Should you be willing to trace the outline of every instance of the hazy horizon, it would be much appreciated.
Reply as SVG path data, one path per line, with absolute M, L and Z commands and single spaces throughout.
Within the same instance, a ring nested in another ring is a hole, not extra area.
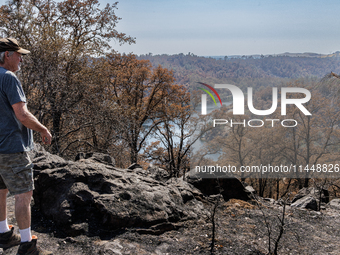
M 334 0 L 256 0 L 241 0 L 237 1 L 225 0 L 213 0 L 209 1 L 199 0 L 172 0 L 168 1 L 162 0 L 121 0 L 117 6 L 116 15 L 121 18 L 115 28 L 119 31 L 136 38 L 136 44 L 119 46 L 119 43 L 112 41 L 113 48 L 122 53 L 133 53 L 138 55 L 151 53 L 155 55 L 164 54 L 172 55 L 181 53 L 186 54 L 190 52 L 199 56 L 261 55 L 280 54 L 287 52 L 294 53 L 310 52 L 320 54 L 330 54 L 340 50 L 340 33 L 338 33 L 340 22 L 340 16 L 337 12 L 340 8 L 340 1 Z M 101 9 L 111 0 L 99 0 Z M 6 0 L 0 0 L 0 5 L 4 4 Z
M 325 55 L 334 54 L 335 52 L 330 53 L 326 54 L 313 52 L 280 52 L 282 53 L 264 54 L 248 54 L 250 55 L 245 54 L 241 54 L 223 55 L 198 55 L 194 54 L 195 56 L 202 57 L 222 57 L 229 56 L 227 57 L 238 56 L 259 56 L 261 55 L 266 56 L 270 56 L 270 55 L 274 56 L 288 54 L 294 55 L 294 54 L 298 55 L 299 54 L 312 54 Z M 152 54 L 152 56 L 163 55 L 177 55 L 182 54 L 186 55 L 189 53 L 179 52 L 181 53 L 168 54 L 164 53 L 156 54 Z M 145 55 L 149 55 L 147 54 L 135 54 L 138 56 Z M 340 52 L 340 51 L 336 51 L 336 52 Z M 191 53 L 193 52 L 188 52 Z

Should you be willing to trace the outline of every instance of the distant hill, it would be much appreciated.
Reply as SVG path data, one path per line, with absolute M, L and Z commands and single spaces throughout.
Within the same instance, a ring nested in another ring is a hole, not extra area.
M 337 51 L 337 52 L 330 54 L 322 56 L 320 57 L 327 57 L 340 58 L 340 51 Z
M 322 54 L 309 52 L 301 53 L 292 53 L 288 52 L 277 54 L 270 54 L 264 55 L 260 54 L 248 55 L 240 55 L 220 56 L 202 56 L 208 58 L 219 59 L 224 60 L 229 58 L 230 59 L 236 58 L 241 59 L 251 58 L 255 58 L 274 57 L 284 56 L 289 57 L 308 57 L 319 58 L 336 57 L 340 57 L 340 51 L 337 51 L 337 52 L 330 54 Z
M 159 65 L 173 71 L 176 79 L 177 83 L 188 86 L 200 82 L 206 82 L 211 84 L 226 83 L 232 83 L 237 84 L 242 87 L 252 85 L 253 87 L 260 86 L 274 86 L 279 85 L 289 80 L 305 77 L 320 79 L 331 72 L 340 73 L 340 51 L 329 55 L 322 55 L 314 53 L 284 53 L 276 55 L 265 55 L 230 57 L 203 57 L 197 56 L 191 53 L 187 54 L 165 55 L 142 55 L 137 58 L 142 59 L 148 59 L 154 67 Z

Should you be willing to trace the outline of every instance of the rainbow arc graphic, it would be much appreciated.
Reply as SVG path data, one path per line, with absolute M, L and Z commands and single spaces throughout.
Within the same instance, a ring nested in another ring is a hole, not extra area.
M 198 83 L 210 89 L 217 97 L 222 107 L 222 102 L 220 97 L 216 90 L 211 86 L 205 83 L 199 82 Z M 202 115 L 205 115 L 207 110 L 206 96 L 205 94 L 202 94 Z M 205 92 L 211 97 L 214 102 L 215 106 L 217 106 L 217 103 L 213 94 L 208 90 L 204 88 L 198 87 L 200 89 Z

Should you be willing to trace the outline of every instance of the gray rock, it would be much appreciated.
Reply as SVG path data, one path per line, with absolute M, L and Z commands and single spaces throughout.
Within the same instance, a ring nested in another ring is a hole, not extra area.
M 80 154 L 79 152 L 75 158 L 75 161 L 80 161 L 78 160 L 85 159 L 92 160 L 93 162 L 97 162 L 110 165 L 113 166 L 115 166 L 115 162 L 114 158 L 107 154 L 99 153 L 96 152 L 92 153 L 88 153 L 80 152 Z
M 292 202 L 291 207 L 295 207 L 305 209 L 311 209 L 316 211 L 317 209 L 317 200 L 312 196 L 308 195 L 308 196 L 303 197 L 297 200 L 293 203 Z
M 117 238 L 116 239 L 108 241 L 102 241 L 98 243 L 99 248 L 100 246 L 99 254 L 102 255 L 112 255 L 133 254 L 145 254 L 156 255 L 161 253 L 157 253 L 156 253 L 148 251 L 142 248 L 140 244 L 132 241 L 128 241 L 123 239 Z M 161 254 L 165 254 L 166 253 L 162 253 Z
M 136 169 L 140 169 L 138 168 L 142 169 L 142 166 L 136 163 L 134 163 L 130 165 L 127 169 L 133 170 Z
M 245 190 L 247 193 L 254 194 L 256 193 L 256 190 L 251 186 L 249 185 L 245 187 Z
M 33 150 L 28 153 L 34 165 L 35 174 L 37 174 L 37 171 L 41 170 L 54 168 L 58 167 L 62 167 L 68 164 L 68 162 L 62 158 L 56 155 L 54 155 L 48 152 L 39 144 L 34 144 L 34 150 Z
M 218 176 L 215 178 L 195 178 L 195 175 L 191 174 L 188 179 L 188 182 L 193 185 L 203 193 L 204 195 L 208 196 L 217 194 L 221 194 L 226 202 L 227 201 L 232 198 L 244 200 L 244 201 L 251 200 L 243 185 L 238 179 L 230 175 L 228 178 L 218 178 Z
M 302 188 L 294 197 L 292 201 L 292 203 L 308 195 L 314 197 L 319 202 L 321 197 L 321 202 L 329 203 L 329 194 L 328 190 L 324 189 L 319 189 L 312 187 L 308 187 L 310 188 Z
M 276 200 L 272 198 L 265 198 L 262 200 L 267 201 L 271 203 L 274 204 L 276 203 Z
M 148 167 L 147 172 L 148 172 L 148 176 L 156 180 L 160 181 L 165 182 L 170 179 L 171 176 L 169 172 L 164 169 L 157 167 Z
M 334 199 L 330 201 L 327 205 L 327 207 L 334 209 L 340 210 L 340 199 Z
M 169 230 L 176 229 L 176 223 L 186 220 L 193 219 L 209 214 L 204 208 L 202 202 L 197 199 L 203 197 L 202 193 L 192 185 L 180 179 L 170 179 L 166 183 L 141 174 L 140 171 L 116 168 L 108 164 L 101 163 L 90 157 L 75 162 L 71 161 L 63 161 L 63 165 L 51 164 L 49 168 L 40 169 L 35 178 L 35 186 L 34 197 L 35 205 L 45 217 L 52 219 L 59 229 L 71 236 L 86 234 L 90 233 L 94 235 L 102 232 L 128 228 L 151 229 L 150 233 L 159 234 Z M 46 152 L 47 158 L 51 155 Z

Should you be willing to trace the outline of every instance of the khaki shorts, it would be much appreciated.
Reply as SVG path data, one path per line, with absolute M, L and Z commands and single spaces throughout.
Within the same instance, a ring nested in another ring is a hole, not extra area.
M 0 154 L 0 189 L 8 189 L 11 195 L 15 195 L 25 193 L 34 189 L 33 172 L 33 165 L 27 153 L 28 152 L 18 152 L 20 153 L 6 154 Z

